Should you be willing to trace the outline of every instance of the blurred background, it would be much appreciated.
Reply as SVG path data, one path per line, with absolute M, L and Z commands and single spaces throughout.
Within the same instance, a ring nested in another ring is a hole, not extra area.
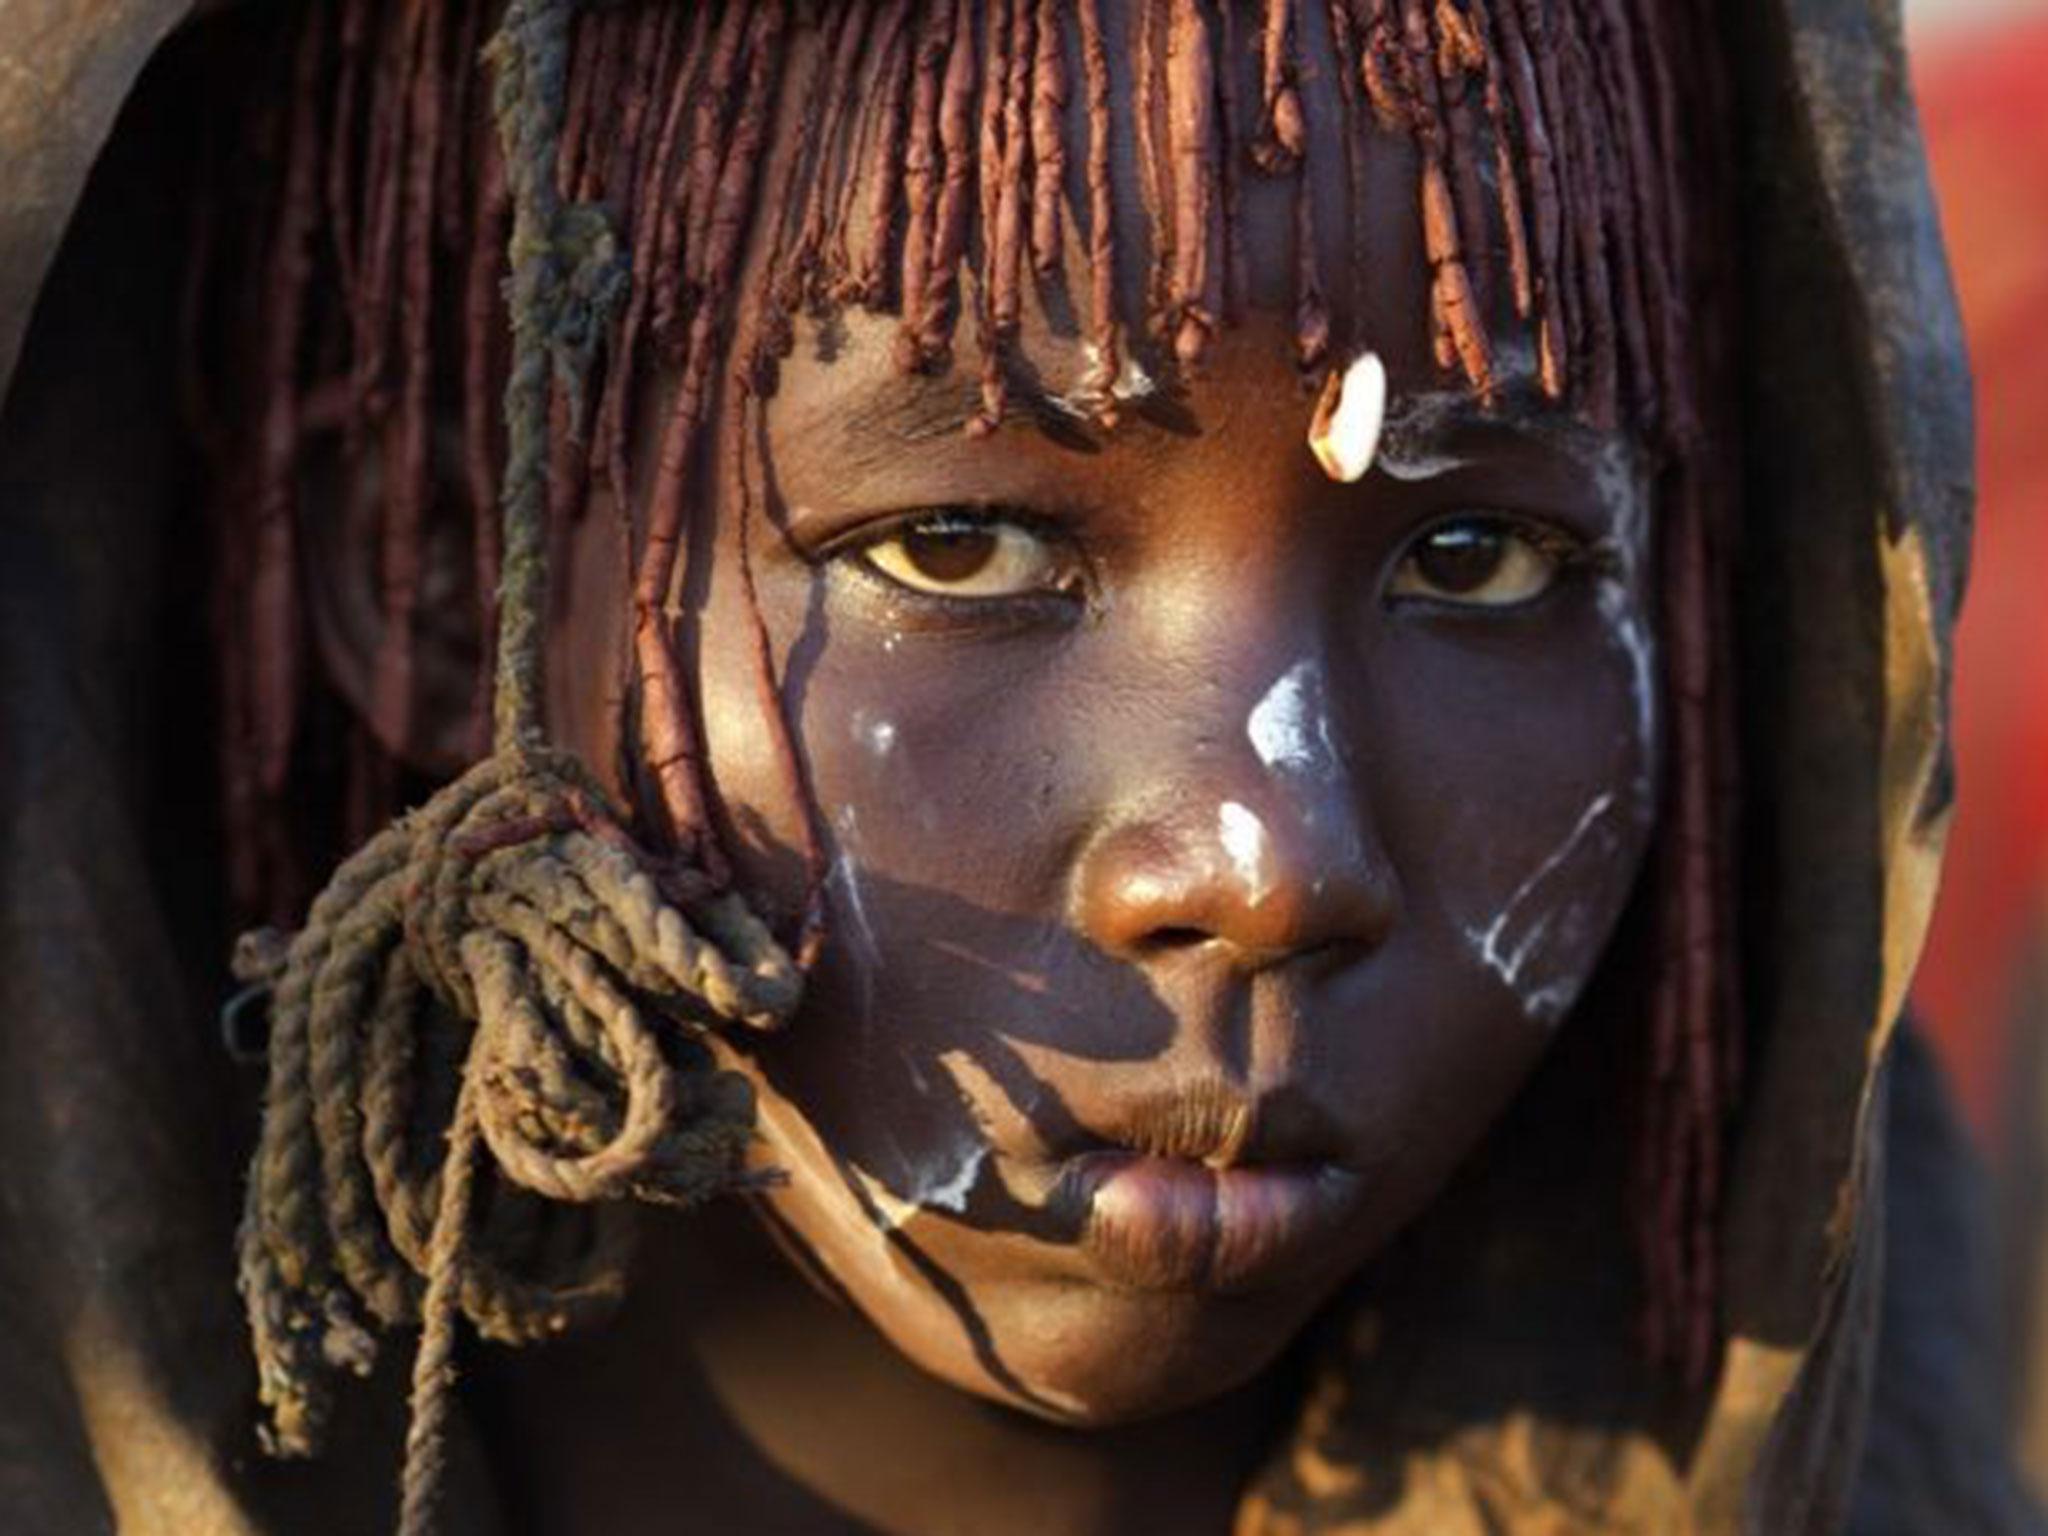
M 1939 35 L 1942 29 L 2048 10 L 2041 0 L 1907 0 L 1905 7 L 1909 26 L 1918 34 Z
M 1947 1066 L 1971 1133 L 1990 1170 L 1994 1205 L 1980 1215 L 2001 1284 L 1998 1354 L 2005 1364 L 2004 1405 L 2029 1482 L 2048 1503 L 2048 1071 L 2048 0 L 1905 0 L 1915 81 L 1972 357 L 1977 393 L 1979 514 L 1974 570 L 1958 636 L 1955 723 L 1960 793 L 1944 881 L 1915 995 L 1917 1012 Z
M 1975 567 L 1958 639 L 1956 726 L 1961 793 L 1944 884 L 1915 994 L 1981 1148 L 1996 1160 L 2005 1150 L 2024 1099 L 2013 1070 L 2026 1046 L 2022 1016 L 2039 1010 L 2034 963 L 2048 946 L 2048 600 L 2048 308 L 2048 0 L 1906 0 L 1916 83 L 1977 382 L 1980 504 Z

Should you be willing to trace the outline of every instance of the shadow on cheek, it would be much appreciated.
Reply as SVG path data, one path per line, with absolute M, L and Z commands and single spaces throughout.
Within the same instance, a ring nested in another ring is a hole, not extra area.
M 1062 927 L 987 910 L 953 895 L 855 870 L 833 882 L 834 933 L 799 1016 L 778 1040 L 746 1043 L 769 1092 L 788 1101 L 821 1140 L 840 1188 L 826 1197 L 856 1209 L 905 1269 L 952 1316 L 976 1362 L 1002 1393 L 1052 1419 L 1072 1418 L 1071 1409 L 1033 1389 L 1008 1363 L 966 1280 L 928 1250 L 911 1218 L 934 1213 L 986 1237 L 1012 1236 L 1055 1247 L 1078 1245 L 1089 1215 L 1084 1200 L 1024 1200 L 993 1170 L 990 1120 L 998 1115 L 1056 1157 L 1101 1143 L 1082 1124 L 1059 1089 L 1031 1065 L 1017 1043 L 1036 1044 L 1094 1064 L 1134 1064 L 1162 1057 L 1175 1038 L 1178 1023 L 1136 970 L 1111 960 Z M 804 1269 L 825 1276 L 835 1271 L 812 1239 L 778 1216 L 773 1223 Z
M 827 948 L 801 1014 L 785 1037 L 755 1047 L 754 1057 L 770 1089 L 794 1103 L 841 1163 L 864 1174 L 905 1207 L 943 1210 L 982 1231 L 1021 1233 L 1050 1243 L 1072 1242 L 1079 1225 L 1075 1215 L 1022 1204 L 986 1168 L 992 1117 L 1026 1128 L 1030 1139 L 1056 1156 L 1098 1145 L 1058 1089 L 1030 1064 L 1022 1047 L 1040 1046 L 1082 1063 L 1133 1065 L 1165 1057 L 1181 1025 L 1136 969 L 1109 958 L 1067 929 L 1043 920 L 996 913 L 952 895 L 854 869 L 833 878 L 836 941 Z

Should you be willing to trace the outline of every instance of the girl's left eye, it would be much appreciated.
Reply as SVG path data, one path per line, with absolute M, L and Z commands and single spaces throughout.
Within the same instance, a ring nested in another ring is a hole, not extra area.
M 1072 585 L 1072 565 L 1050 541 L 1017 522 L 998 519 L 939 515 L 896 526 L 894 531 L 859 548 L 858 558 L 887 579 L 919 593 L 963 599 L 994 599 L 1063 590 Z
M 1420 534 L 1404 553 L 1389 585 L 1389 596 L 1465 606 L 1503 608 L 1532 602 L 1550 589 L 1574 553 L 1562 535 L 1502 516 L 1468 516 L 1437 523 Z

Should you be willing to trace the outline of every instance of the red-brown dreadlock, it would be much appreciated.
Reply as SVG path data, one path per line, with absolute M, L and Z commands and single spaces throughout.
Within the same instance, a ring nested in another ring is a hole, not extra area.
M 1139 349 L 1190 370 L 1245 302 L 1242 176 L 1287 178 L 1294 188 L 1296 362 L 1314 371 L 1363 339 L 1339 334 L 1317 255 L 1318 206 L 1299 53 L 1310 0 L 1133 0 L 1130 35 L 1108 33 L 1099 0 L 712 0 L 688 6 L 631 0 L 583 14 L 563 56 L 538 61 L 567 91 L 550 174 L 561 198 L 603 209 L 632 276 L 623 307 L 602 331 L 563 343 L 601 366 L 587 395 L 567 372 L 548 410 L 549 515 L 558 539 L 600 484 L 630 523 L 632 605 L 622 692 L 622 778 L 637 791 L 637 834 L 719 889 L 729 874 L 709 816 L 697 705 L 672 622 L 695 491 L 709 479 L 732 508 L 751 506 L 746 447 L 714 464 L 708 446 L 718 413 L 757 405 L 799 312 L 848 303 L 897 314 L 900 367 L 941 370 L 971 306 L 983 432 L 1001 420 L 1026 281 L 1061 282 L 1080 264 L 1089 365 L 1079 397 L 1111 427 L 1123 357 Z M 247 910 L 279 916 L 304 901 L 307 872 L 333 858 L 334 817 L 285 817 L 312 793 L 371 802 L 457 766 L 433 756 L 417 652 L 438 540 L 475 591 L 483 678 L 493 669 L 489 616 L 505 557 L 496 520 L 504 433 L 494 402 L 511 366 L 500 280 L 513 199 L 475 58 L 497 0 L 309 0 L 284 46 L 288 92 L 260 91 L 234 132 L 236 156 L 261 161 L 203 205 L 204 251 L 260 282 L 195 291 L 194 333 L 222 336 L 214 372 L 237 383 L 204 409 L 216 458 L 226 808 L 235 892 Z M 1636 1200 L 1652 1351 L 1702 1374 L 1714 1353 L 1718 1179 L 1741 1038 L 1732 976 L 1726 584 L 1730 519 L 1703 461 L 1716 395 L 1689 318 L 1710 299 L 1695 220 L 1714 205 L 1713 155 L 1687 137 L 1711 59 L 1709 8 L 1625 0 L 1323 0 L 1342 116 L 1348 229 L 1363 226 L 1363 136 L 1398 132 L 1413 144 L 1436 360 L 1483 401 L 1493 399 L 1504 338 L 1488 331 L 1496 252 L 1543 390 L 1600 425 L 1639 424 L 1666 461 L 1659 525 L 1668 745 L 1653 989 Z M 311 514 L 298 495 L 307 466 L 336 445 L 377 477 L 381 645 L 361 718 L 314 685 L 299 585 Z M 1149 231 L 1142 314 L 1119 311 L 1120 262 L 1110 55 L 1128 48 L 1138 180 Z M 659 380 L 673 385 L 650 474 L 637 482 L 627 441 L 636 401 Z M 797 140 L 762 186 L 782 100 L 796 101 Z M 813 837 L 803 951 L 816 948 L 822 859 Z M 761 236 L 769 251 L 757 287 L 740 292 L 743 254 Z M 758 672 L 775 720 L 782 718 L 764 631 Z M 224 440 L 237 407 L 254 428 L 253 452 Z M 471 740 L 484 740 L 489 683 L 479 684 Z

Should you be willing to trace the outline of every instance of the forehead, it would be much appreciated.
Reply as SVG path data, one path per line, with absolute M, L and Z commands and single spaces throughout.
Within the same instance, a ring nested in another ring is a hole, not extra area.
M 1328 12 L 1317 3 L 1292 6 L 1291 75 L 1303 129 L 1298 170 L 1265 175 L 1247 146 L 1264 98 L 1258 7 L 1207 11 L 1215 98 L 1235 97 L 1237 122 L 1212 114 L 1216 171 L 1208 223 L 1226 271 L 1210 278 L 1232 340 L 1212 342 L 1198 366 L 1181 367 L 1161 315 L 1161 283 L 1189 229 L 1172 204 L 1187 193 L 1186 164 L 1175 167 L 1172 113 L 1186 105 L 1146 62 L 1186 50 L 1195 9 L 1172 0 L 1098 0 L 1107 117 L 1091 122 L 1085 33 L 1072 0 L 1060 0 L 1058 119 L 1066 165 L 1058 182 L 1059 259 L 1052 274 L 1035 274 L 1024 255 L 1014 336 L 1004 355 L 1014 404 L 1041 417 L 1086 414 L 1078 402 L 1099 353 L 1094 264 L 1102 255 L 1092 221 L 1102 205 L 1091 182 L 1091 134 L 1105 130 L 1120 393 L 1137 400 L 1170 392 L 1193 400 L 1190 423 L 1215 416 L 1200 405 L 1252 387 L 1298 395 L 1305 422 L 1324 370 L 1370 348 L 1385 362 L 1395 401 L 1441 400 L 1461 382 L 1434 355 L 1417 152 L 1409 134 L 1378 121 L 1347 91 Z M 851 307 L 799 329 L 799 344 L 781 366 L 775 417 L 812 435 L 822 426 L 853 449 L 869 437 L 900 445 L 960 430 L 973 418 L 991 228 L 1003 215 L 978 187 L 955 295 L 956 327 L 949 355 L 920 370 L 901 367 L 902 278 L 874 309 Z M 773 159 L 816 153 L 818 93 L 829 90 L 846 40 L 829 24 L 797 35 L 775 129 Z M 1514 414 L 1563 416 L 1538 398 L 1531 349 L 1515 339 L 1505 255 L 1496 242 L 1470 254 L 1496 339 L 1502 402 Z M 847 77 L 851 116 L 916 110 L 914 74 L 900 104 L 891 101 L 889 6 L 879 6 Z M 906 164 L 897 180 L 847 176 L 848 224 L 857 230 L 881 213 L 910 224 L 903 182 L 916 173 Z M 1297 368 L 1306 291 L 1324 305 L 1335 344 L 1311 374 Z M 962 19 L 977 15 L 978 91 L 989 93 L 991 26 L 1006 27 L 1005 0 L 960 8 Z M 775 242 L 754 240 L 746 281 L 770 282 Z M 933 3 L 903 6 L 902 36 L 913 40 Z M 1139 409 L 1124 437 L 1157 436 Z M 976 172 L 992 164 L 977 141 Z M 905 124 L 905 160 L 917 153 Z M 1014 7 L 1036 19 L 1035 0 Z
M 1183 338 L 1248 325 L 1277 337 L 1270 385 L 1289 387 L 1289 364 L 1313 353 L 1306 390 L 1368 348 L 1385 362 L 1396 402 L 1475 385 L 1505 412 L 1562 416 L 1568 367 L 1592 378 L 1611 403 L 1591 417 L 1612 422 L 1618 310 L 1638 382 L 1655 373 L 1630 242 L 1648 223 L 1602 186 L 1591 202 L 1570 197 L 1569 156 L 1543 140 L 1531 57 L 1457 54 L 1459 27 L 1477 50 L 1484 8 L 1287 0 L 1220 6 L 1173 0 L 874 0 L 825 10 L 795 33 L 777 111 L 765 212 L 747 278 L 791 294 L 804 288 L 781 270 L 793 232 L 835 203 L 840 228 L 894 231 L 879 280 L 784 365 L 783 385 L 874 388 L 939 428 L 980 378 L 999 374 L 1038 398 L 1067 403 L 1113 350 L 1127 389 L 1201 393 L 1208 356 L 1193 362 Z M 1624 113 L 1573 109 L 1571 150 L 1584 172 L 1625 176 Z M 1516 64 L 1530 120 L 1513 132 L 1504 117 Z M 1622 46 L 1598 70 L 1605 86 L 1636 69 L 1636 50 Z M 1365 15 L 1406 19 L 1370 36 Z M 1454 344 L 1446 314 L 1466 320 Z

